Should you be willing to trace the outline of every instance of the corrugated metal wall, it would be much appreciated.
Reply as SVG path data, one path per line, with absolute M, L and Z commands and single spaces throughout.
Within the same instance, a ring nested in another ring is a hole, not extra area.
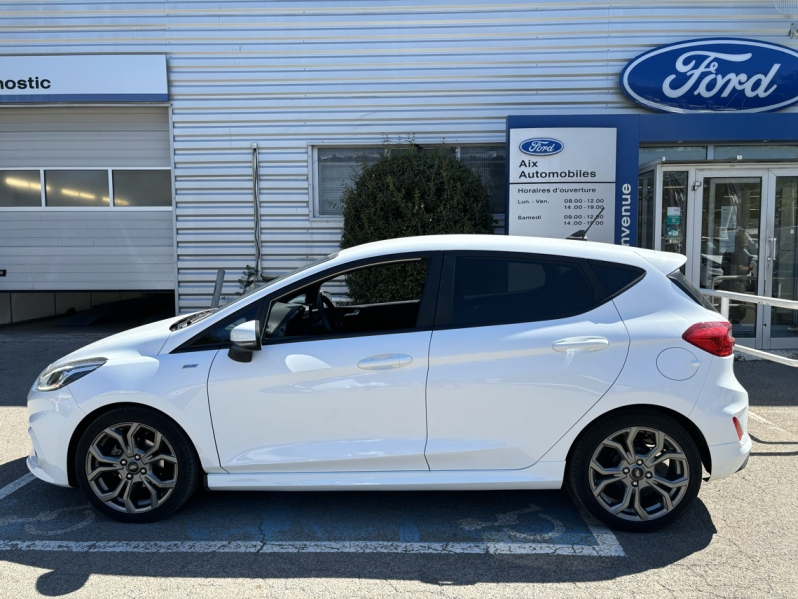
M 0 110 L 0 168 L 29 167 L 33 168 L 86 167 L 158 168 L 171 166 L 169 117 L 167 108 L 127 106 L 123 107 L 85 107 L 39 106 L 35 107 L 3 106 Z
M 136 211 L 112 210 L 87 212 L 47 209 L 37 212 L 0 211 L 0 248 L 3 268 L 8 270 L 7 276 L 0 279 L 0 291 L 52 290 L 174 290 L 174 266 L 173 221 L 171 211 Z
M 216 268 L 228 268 L 226 294 L 235 291 L 237 273 L 254 258 L 250 156 L 250 142 L 259 143 L 262 210 L 263 269 L 274 275 L 337 248 L 340 222 L 312 220 L 309 198 L 308 144 L 370 144 L 412 133 L 418 143 L 503 143 L 506 114 L 637 112 L 621 93 L 616 79 L 628 59 L 654 46 L 691 38 L 734 35 L 796 46 L 787 36 L 791 17 L 777 13 L 771 0 L 740 2 L 734 0 L 629 2 L 528 2 L 320 0 L 299 2 L 166 2 L 93 3 L 23 2 L 0 4 L 0 54 L 100 53 L 165 53 L 168 58 L 170 92 L 173 104 L 180 308 L 208 306 Z

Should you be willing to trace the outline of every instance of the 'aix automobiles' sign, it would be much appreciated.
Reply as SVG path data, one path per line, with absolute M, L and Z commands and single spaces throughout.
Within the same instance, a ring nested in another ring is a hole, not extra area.
M 636 103 L 660 111 L 680 113 L 707 112 L 741 112 L 745 113 L 775 111 L 798 102 L 798 52 L 780 45 L 752 40 L 725 39 L 700 39 L 663 46 L 641 54 L 626 65 L 621 74 L 621 84 L 625 93 Z

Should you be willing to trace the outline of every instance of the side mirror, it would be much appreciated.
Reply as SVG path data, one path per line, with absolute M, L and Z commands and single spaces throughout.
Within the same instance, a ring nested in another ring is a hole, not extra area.
M 251 362 L 252 358 L 252 352 L 262 349 L 259 321 L 253 320 L 241 324 L 235 327 L 230 334 L 230 341 L 234 344 L 229 350 L 228 355 L 232 360 L 240 362 Z

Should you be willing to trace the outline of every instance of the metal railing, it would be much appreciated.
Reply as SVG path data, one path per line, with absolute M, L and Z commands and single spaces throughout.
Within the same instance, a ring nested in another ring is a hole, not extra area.
M 718 290 L 701 289 L 702 293 L 709 297 L 716 297 L 720 299 L 720 311 L 724 318 L 729 318 L 729 312 L 732 302 L 756 304 L 793 310 L 798 310 L 798 301 L 753 295 L 737 292 Z M 789 358 L 776 354 L 739 345 L 735 345 L 735 351 L 755 357 L 798 368 L 798 360 Z

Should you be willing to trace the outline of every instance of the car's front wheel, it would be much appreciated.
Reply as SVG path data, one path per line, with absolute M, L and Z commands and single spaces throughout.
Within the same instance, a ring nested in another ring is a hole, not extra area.
M 570 461 L 569 482 L 579 501 L 595 516 L 613 528 L 636 532 L 650 531 L 667 526 L 683 514 L 695 500 L 701 484 L 702 476 L 700 455 L 695 443 L 685 429 L 671 417 L 657 412 L 631 411 L 606 417 L 593 424 L 578 441 Z
M 196 490 L 199 479 L 198 461 L 193 448 L 185 433 L 171 421 L 155 411 L 142 407 L 122 407 L 113 409 L 97 417 L 85 430 L 79 441 L 75 457 L 75 470 L 79 485 L 91 504 L 109 517 L 125 522 L 151 522 L 167 516 L 183 505 Z

